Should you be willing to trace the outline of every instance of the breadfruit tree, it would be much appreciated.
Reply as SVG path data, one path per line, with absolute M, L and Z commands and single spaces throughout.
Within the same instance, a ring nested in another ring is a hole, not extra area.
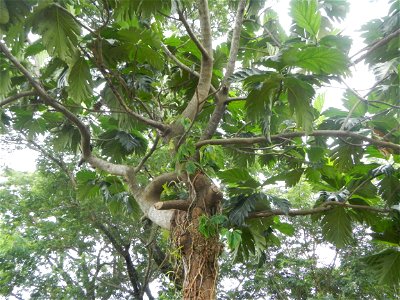
M 253 255 L 260 256 L 269 245 L 278 243 L 277 232 L 291 234 L 294 228 L 283 220 L 300 215 L 311 215 L 322 231 L 325 239 L 340 248 L 353 241 L 351 232 L 359 223 L 368 225 L 375 240 L 386 243 L 387 249 L 365 259 L 383 281 L 393 285 L 399 282 L 400 244 L 399 206 L 400 200 L 399 90 L 398 85 L 399 2 L 394 0 L 386 17 L 366 24 L 362 29 L 367 46 L 349 58 L 352 40 L 335 29 L 334 25 L 344 19 L 348 8 L 347 1 L 298 0 L 290 3 L 290 14 L 293 20 L 289 35 L 280 27 L 278 16 L 268 1 L 116 0 L 81 1 L 71 0 L 0 0 L 0 57 L 1 129 L 5 135 L 19 133 L 50 155 L 61 153 L 80 158 L 80 162 L 69 174 L 79 202 L 99 194 L 118 199 L 152 222 L 170 233 L 171 252 L 179 263 L 175 278 L 182 285 L 183 299 L 215 299 L 218 270 L 218 258 L 223 251 L 230 250 L 235 259 L 244 261 Z M 323 110 L 324 98 L 318 88 L 337 82 L 345 84 L 353 65 L 366 62 L 376 74 L 376 80 L 368 91 L 360 92 L 348 87 L 342 98 L 343 107 Z M 319 197 L 314 207 L 291 209 L 291 203 L 267 191 L 275 184 L 295 185 L 301 180 L 308 182 Z M 129 198 L 117 198 L 120 193 L 129 191 Z

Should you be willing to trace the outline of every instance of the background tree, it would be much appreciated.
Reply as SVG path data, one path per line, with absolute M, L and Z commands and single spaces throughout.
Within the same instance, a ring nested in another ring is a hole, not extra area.
M 1 1 L 0 25 L 3 35 L 0 45 L 1 93 L 6 97 L 0 101 L 2 129 L 6 133 L 21 132 L 50 158 L 62 153 L 70 155 L 81 153 L 81 162 L 72 170 L 64 167 L 79 205 L 101 206 L 93 199 L 100 195 L 122 212 L 122 203 L 169 232 L 177 267 L 176 279 L 183 270 L 183 298 L 188 299 L 211 299 L 215 297 L 219 256 L 222 252 L 221 234 L 236 261 L 248 262 L 253 256 L 262 257 L 268 248 L 279 245 L 278 231 L 290 235 L 294 228 L 282 219 L 302 215 L 311 215 L 321 228 L 322 237 L 340 249 L 354 241 L 353 230 L 359 223 L 368 225 L 374 239 L 388 245 L 386 249 L 364 260 L 377 271 L 380 281 L 395 286 L 399 283 L 400 256 L 399 204 L 400 200 L 398 70 L 398 1 L 392 1 L 388 17 L 368 23 L 364 28 L 368 46 L 350 60 L 348 54 L 352 40 L 337 33 L 332 22 L 343 20 L 347 10 L 346 1 L 292 1 L 290 11 L 293 21 L 290 37 L 280 27 L 276 13 L 262 1 L 209 2 L 205 1 L 121 1 L 111 0 L 84 2 L 72 1 Z M 350 73 L 349 65 L 365 60 L 377 74 L 377 81 L 364 97 L 349 87 L 343 98 L 344 109 L 332 108 L 322 112 L 323 97 L 316 94 L 317 88 L 332 81 L 341 81 Z M 148 279 L 140 280 L 133 271 L 130 247 L 135 227 L 129 218 L 112 234 L 107 220 L 89 213 L 89 217 L 124 260 L 134 297 L 143 297 Z M 272 184 L 282 181 L 290 188 L 302 179 L 309 183 L 313 192 L 324 191 L 314 206 L 292 209 L 290 201 L 269 191 Z M 100 258 L 99 248 L 83 244 L 83 249 Z M 92 259 L 82 259 L 82 268 L 96 268 Z M 93 293 L 93 286 L 84 285 L 79 293 Z M 226 42 L 214 43 L 216 38 L 226 38 Z M 55 158 L 62 170 L 65 162 Z M 62 255 L 54 264 L 60 267 Z M 235 64 L 242 68 L 235 73 Z

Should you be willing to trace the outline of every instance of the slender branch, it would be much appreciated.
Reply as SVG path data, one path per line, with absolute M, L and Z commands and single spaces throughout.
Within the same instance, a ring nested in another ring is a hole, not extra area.
M 161 45 L 161 46 L 165 54 L 172 60 L 176 63 L 178 67 L 187 72 L 198 78 L 200 75 L 197 71 L 193 70 L 187 66 L 182 62 L 168 49 L 166 45 L 162 44 Z
M 74 189 L 76 189 L 77 184 L 73 175 L 67 167 L 63 161 L 57 158 L 47 151 L 40 145 L 34 141 L 26 137 L 28 145 L 33 145 L 34 150 L 37 150 L 47 157 L 57 165 L 68 177 Z
M 287 215 L 292 217 L 297 216 L 302 216 L 315 214 L 331 210 L 334 206 L 338 206 L 355 209 L 366 210 L 372 211 L 385 214 L 390 212 L 393 210 L 382 208 L 363 205 L 354 205 L 345 203 L 337 202 L 324 202 L 321 206 L 311 209 L 306 209 L 290 210 L 288 212 L 281 210 L 274 210 L 262 211 L 250 213 L 248 217 L 249 219 L 267 217 L 279 215 Z
M 137 113 L 131 109 L 129 107 L 126 103 L 124 99 L 112 81 L 111 78 L 113 75 L 106 72 L 104 68 L 104 66 L 99 66 L 99 68 L 103 76 L 106 80 L 108 84 L 108 85 L 115 96 L 118 102 L 128 114 L 132 116 L 137 120 L 141 122 L 154 128 L 158 129 L 162 132 L 163 132 L 167 131 L 168 127 L 166 124 L 145 117 Z
M 139 172 L 142 167 L 149 158 L 155 151 L 157 148 L 158 143 L 160 138 L 159 135 L 157 135 L 152 147 L 149 152 L 145 155 L 137 167 L 135 167 L 134 171 L 135 173 Z
M 37 92 L 35 91 L 27 91 L 11 96 L 0 101 L 0 107 L 2 107 L 19 99 L 25 97 L 37 95 Z
M 350 137 L 362 140 L 374 145 L 393 149 L 400 152 L 400 145 L 394 143 L 378 140 L 364 136 L 354 132 L 337 130 L 317 130 L 310 133 L 302 132 L 303 131 L 284 133 L 275 135 L 271 135 L 271 140 L 291 139 L 292 138 L 307 136 L 315 136 L 338 137 Z M 258 143 L 265 143 L 265 136 L 258 136 L 260 137 L 244 138 L 236 138 L 218 139 L 214 139 L 204 140 L 197 143 L 195 147 L 199 148 L 205 145 L 232 145 L 237 144 L 246 145 L 250 145 Z
M 133 264 L 131 257 L 129 253 L 129 245 L 127 246 L 122 246 L 116 239 L 111 232 L 105 225 L 100 222 L 95 222 L 95 226 L 104 233 L 115 249 L 125 260 L 125 262 L 129 278 L 131 283 L 134 290 L 134 295 L 135 295 L 137 299 L 139 299 L 140 291 L 140 284 L 137 273 L 136 269 Z
M 229 57 L 225 73 L 220 86 L 220 90 L 218 93 L 217 102 L 215 108 L 205 129 L 200 139 L 201 140 L 205 140 L 211 138 L 215 132 L 223 116 L 226 107 L 225 103 L 227 99 L 230 85 L 228 82 L 228 78 L 233 74 L 237 57 L 239 47 L 240 37 L 241 27 L 242 29 L 243 18 L 246 2 L 246 0 L 240 0 L 237 10 L 235 20 L 235 24 L 233 29 L 232 38 Z
M 203 45 L 197 38 L 192 30 L 185 17 L 183 14 L 182 10 L 179 7 L 178 3 L 176 1 L 178 15 L 180 20 L 184 26 L 188 34 L 191 39 L 195 44 L 202 54 L 203 58 L 204 57 L 210 58 L 210 55 L 208 51 Z
M 7 47 L 3 42 L 0 42 L 0 49 L 4 54 L 25 77 L 33 87 L 45 103 L 61 113 L 78 128 L 81 136 L 81 149 L 83 158 L 94 167 L 111 173 L 115 175 L 126 175 L 130 167 L 123 165 L 116 165 L 96 157 L 92 153 L 90 143 L 91 137 L 90 132 L 87 126 L 74 114 L 61 104 L 51 97 L 43 87 L 40 82 L 33 78 L 29 71 L 15 58 Z
M 356 53 L 353 57 L 364 51 L 367 51 L 353 62 L 356 64 L 363 60 L 364 59 L 373 51 L 382 46 L 386 44 L 394 38 L 398 36 L 400 33 L 400 29 L 398 29 L 394 32 L 393 32 L 370 46 L 367 47 Z

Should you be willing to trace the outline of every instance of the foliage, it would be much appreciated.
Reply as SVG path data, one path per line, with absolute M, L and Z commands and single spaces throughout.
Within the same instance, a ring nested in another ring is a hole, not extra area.
M 207 1 L 142 1 L 0 0 L 0 130 L 7 138 L 18 134 L 17 143 L 25 141 L 42 155 L 41 169 L 33 175 L 6 172 L 7 181 L 1 184 L 0 223 L 1 294 L 7 296 L 27 289 L 33 298 L 60 298 L 63 291 L 68 298 L 86 298 L 91 293 L 105 298 L 151 297 L 147 284 L 163 272 L 169 286 L 179 286 L 179 274 L 172 278 L 164 261 L 176 263 L 179 271 L 181 256 L 168 247 L 168 233 L 160 237 L 138 221 L 142 215 L 149 218 L 158 225 L 165 211 L 153 209 L 158 201 L 191 201 L 187 212 L 195 211 L 192 206 L 197 197 L 211 194 L 223 199 L 221 205 L 202 204 L 204 213 L 194 225 L 206 241 L 218 237 L 227 245 L 222 269 L 229 265 L 228 254 L 236 264 L 228 276 L 240 274 L 239 267 L 248 266 L 241 298 L 283 297 L 280 293 L 288 293 L 287 298 L 355 297 L 355 289 L 340 273 L 355 277 L 366 287 L 373 284 L 390 294 L 400 280 L 399 263 L 400 148 L 398 19 L 400 15 L 398 1 L 392 0 L 386 17 L 366 23 L 360 30 L 367 46 L 351 57 L 352 38 L 343 35 L 334 27 L 347 16 L 348 1 L 295 0 L 290 2 L 291 28 L 286 33 L 280 25 L 277 13 L 263 1 L 209 1 L 209 10 L 202 7 Z M 323 108 L 333 100 L 321 94 L 320 87 L 345 82 L 352 71 L 352 65 L 365 62 L 375 74 L 376 81 L 364 96 L 349 86 L 342 97 L 342 108 Z M 339 268 L 318 268 L 315 258 L 304 255 L 318 242 L 336 247 L 344 261 Z M 196 178 L 209 178 L 210 191 L 196 190 Z M 286 191 L 300 187 L 310 190 L 302 197 L 291 197 Z M 360 279 L 356 271 L 374 270 L 377 278 Z M 161 287 L 160 298 L 175 297 L 175 291 Z M 333 278 L 332 285 L 316 278 L 327 274 Z M 314 239 L 301 237 L 302 228 L 308 229 Z M 239 289 L 220 297 L 237 298 Z M 378 295 L 367 288 L 366 297 Z M 297 266 L 292 273 L 288 272 L 288 264 Z M 297 258 L 293 249 L 305 251 Z M 300 216 L 310 215 L 315 224 Z M 344 281 L 347 290 L 337 291 Z M 44 267 L 51 269 L 49 273 L 41 272 Z M 350 254 L 356 248 L 361 254 Z

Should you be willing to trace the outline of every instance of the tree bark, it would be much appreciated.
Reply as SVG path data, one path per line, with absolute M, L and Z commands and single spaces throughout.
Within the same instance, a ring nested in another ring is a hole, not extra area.
M 176 209 L 171 228 L 172 238 L 180 254 L 180 260 L 184 271 L 183 290 L 183 299 L 202 299 L 206 300 L 215 299 L 216 295 L 216 284 L 218 272 L 218 258 L 220 254 L 221 248 L 218 234 L 207 238 L 199 231 L 199 220 L 201 216 L 205 216 L 210 217 L 219 211 L 220 203 L 222 196 L 215 187 L 205 175 L 199 173 L 192 177 L 189 184 L 190 198 L 190 206 L 187 212 Z

